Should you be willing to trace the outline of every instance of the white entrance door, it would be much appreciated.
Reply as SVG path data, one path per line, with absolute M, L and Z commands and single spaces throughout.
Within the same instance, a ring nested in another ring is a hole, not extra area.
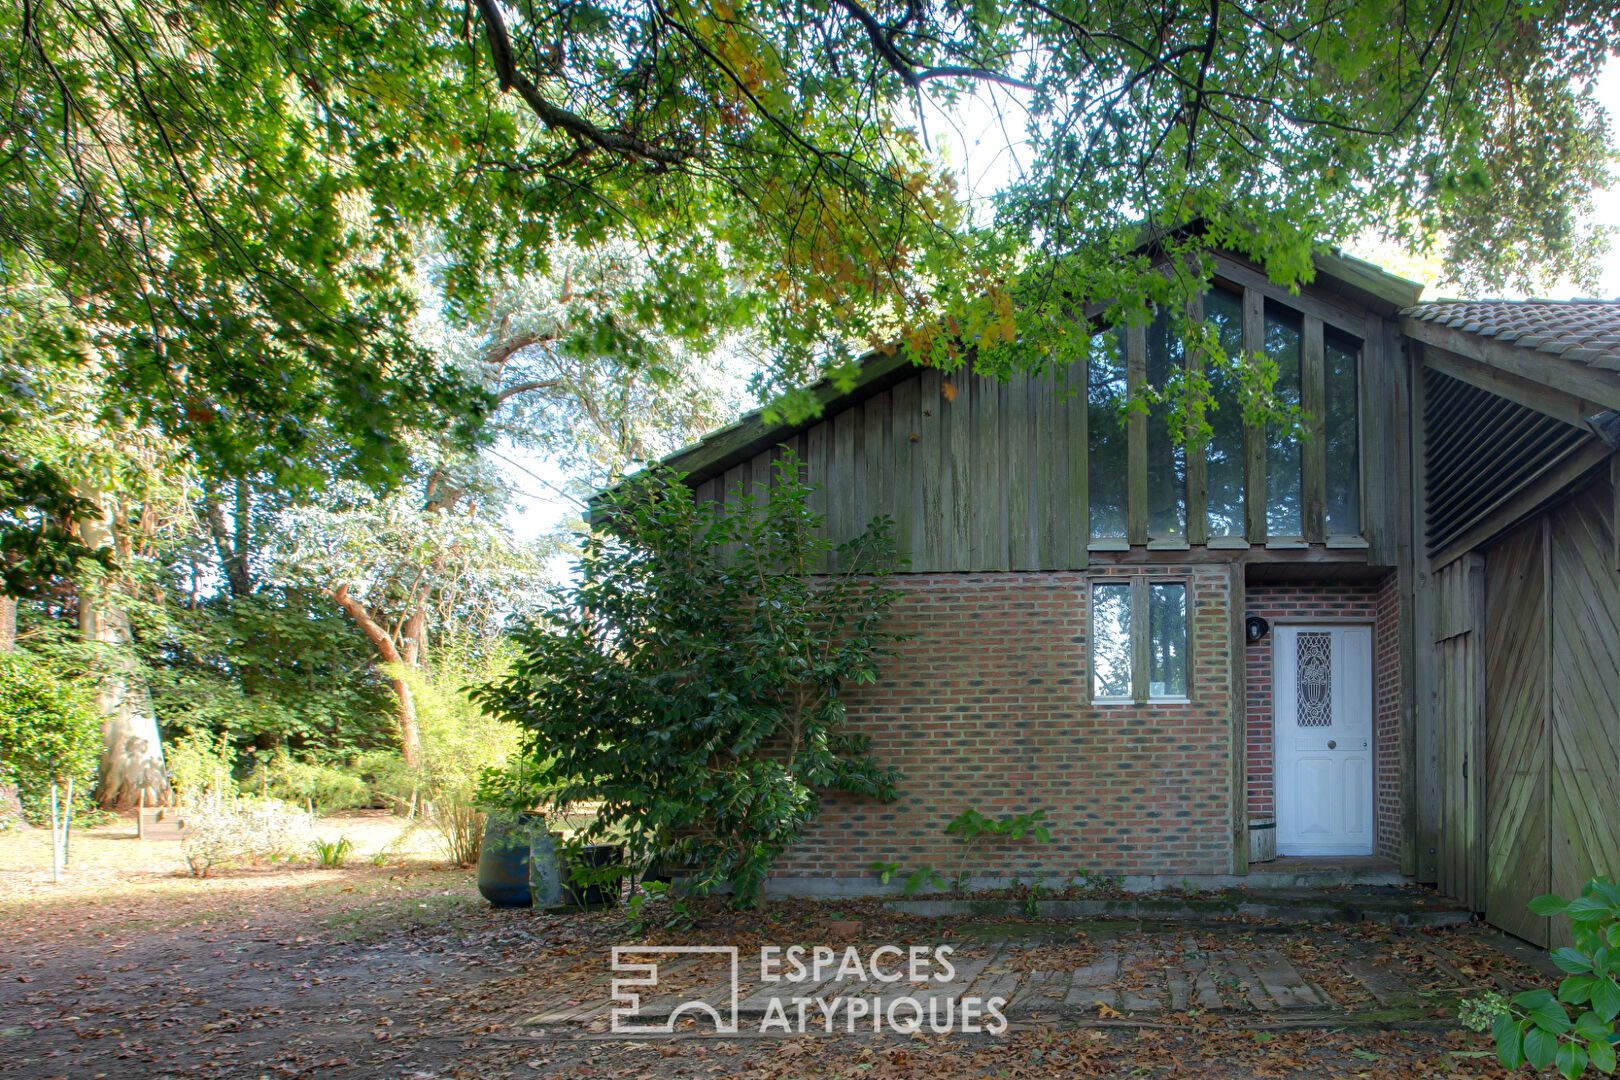
M 1369 855 L 1373 852 L 1372 693 L 1372 628 L 1360 625 L 1289 625 L 1276 628 L 1274 675 L 1274 758 L 1278 853 L 1288 855 Z

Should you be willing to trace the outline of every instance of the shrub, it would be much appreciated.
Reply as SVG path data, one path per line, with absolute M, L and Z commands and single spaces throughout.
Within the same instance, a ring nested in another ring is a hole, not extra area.
M 90 686 L 82 680 L 70 679 L 44 661 L 24 651 L 0 654 L 0 785 L 14 786 L 25 809 L 33 812 L 47 801 L 51 784 L 65 785 L 70 777 L 88 800 L 101 746 L 101 725 Z
M 311 841 L 311 847 L 317 857 L 318 864 L 324 868 L 341 868 L 354 847 L 353 841 L 346 836 L 341 836 L 334 840 L 325 840 L 318 838 Z
M 403 806 L 413 795 L 429 828 L 433 829 L 449 862 L 469 867 L 478 861 L 486 818 L 479 794 L 486 774 L 507 766 L 520 745 L 520 731 L 512 724 L 484 713 L 470 697 L 466 685 L 487 682 L 505 672 L 508 658 L 499 652 L 480 658 L 443 658 L 432 676 L 418 671 L 395 669 L 410 686 L 416 706 L 420 738 L 420 767 L 410 770 L 397 755 L 371 755 L 366 763 L 378 791 Z
M 868 741 L 844 730 L 843 688 L 876 680 L 877 660 L 897 638 L 880 626 L 895 595 L 884 582 L 894 563 L 889 521 L 877 519 L 860 538 L 838 547 L 822 539 L 795 461 L 780 462 L 767 497 L 698 505 L 679 476 L 657 469 L 632 480 L 595 509 L 601 526 L 586 540 L 579 583 L 556 593 L 554 605 L 518 635 L 524 651 L 507 680 L 478 692 L 484 707 L 526 729 L 526 771 L 516 779 L 512 805 L 600 803 L 597 815 L 576 842 L 623 842 L 634 865 L 660 860 L 681 868 L 696 891 L 728 887 L 737 906 L 758 902 L 770 863 L 801 836 L 828 790 L 892 800 L 897 773 L 870 758 Z
M 302 811 L 276 800 L 245 799 L 203 809 L 187 815 L 181 844 L 183 856 L 193 876 L 206 877 L 212 870 L 254 861 L 290 860 L 307 848 L 307 819 Z
M 165 762 L 178 805 L 201 807 L 234 798 L 238 792 L 238 786 L 233 774 L 235 755 L 229 736 L 223 732 L 217 735 L 203 730 L 188 733 L 165 748 Z
M 283 750 L 279 751 L 258 765 L 245 783 L 247 790 L 302 806 L 308 804 L 321 813 L 367 806 L 373 799 L 371 787 L 355 772 L 334 765 L 296 760 Z
M 1553 951 L 1550 958 L 1567 974 L 1556 993 L 1542 988 L 1521 993 L 1505 1001 L 1494 995 L 1464 1003 L 1463 1022 L 1479 1029 L 1490 1024 L 1501 1063 L 1511 1071 L 1527 1064 L 1538 1071 L 1552 1066 L 1570 1080 L 1583 1074 L 1589 1066 L 1601 1073 L 1613 1073 L 1616 1068 L 1616 1019 L 1620 1014 L 1620 885 L 1606 878 L 1595 878 L 1585 885 L 1580 896 L 1570 901 L 1552 894 L 1535 897 L 1528 906 L 1535 914 L 1552 917 L 1563 915 L 1569 919 L 1574 944 Z

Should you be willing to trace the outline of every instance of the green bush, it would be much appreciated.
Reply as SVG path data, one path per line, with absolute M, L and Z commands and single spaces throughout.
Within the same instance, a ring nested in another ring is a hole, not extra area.
M 457 865 L 470 866 L 478 861 L 485 822 L 481 793 L 486 775 L 507 767 L 520 746 L 520 730 L 509 722 L 486 714 L 473 700 L 467 688 L 500 677 L 507 669 L 508 657 L 499 651 L 483 657 L 441 656 L 433 674 L 394 668 L 410 687 L 416 709 L 420 739 L 420 766 L 411 770 L 399 755 L 378 753 L 365 757 L 361 768 L 373 777 L 374 789 L 400 806 L 414 803 L 437 836 L 447 858 Z
M 37 814 L 39 806 L 46 805 L 51 784 L 65 785 L 71 777 L 82 796 L 88 799 L 101 747 L 101 725 L 91 689 L 85 681 L 67 678 L 44 661 L 24 651 L 0 654 L 0 783 L 16 786 L 25 809 Z
M 300 806 L 312 805 L 319 814 L 371 805 L 373 797 L 370 785 L 352 770 L 328 764 L 300 761 L 281 750 L 259 765 L 244 783 L 245 789 L 256 794 L 263 794 Z
M 770 863 L 800 837 L 829 790 L 892 800 L 898 773 L 872 759 L 869 742 L 844 729 L 843 689 L 876 679 L 877 660 L 897 638 L 881 625 L 895 594 L 884 581 L 895 561 L 888 519 L 875 520 L 862 536 L 837 548 L 818 537 L 822 520 L 808 509 L 809 490 L 791 459 L 780 463 L 767 497 L 698 505 L 681 478 L 657 469 L 628 483 L 595 511 L 600 527 L 586 540 L 581 579 L 518 637 L 524 650 L 509 678 L 477 694 L 487 709 L 526 728 L 528 766 L 514 778 L 513 806 L 601 804 L 576 842 L 623 842 L 632 867 L 660 861 L 683 869 L 697 892 L 727 887 L 739 907 L 758 902 Z
M 1603 1074 L 1613 1074 L 1617 1065 L 1616 1017 L 1620 1015 L 1620 886 L 1608 878 L 1595 878 L 1585 885 L 1580 896 L 1570 901 L 1552 894 L 1535 897 L 1528 906 L 1536 915 L 1568 917 L 1574 944 L 1554 950 L 1550 957 L 1566 975 L 1556 993 L 1543 989 L 1523 992 L 1505 1001 L 1494 995 L 1464 1003 L 1463 1022 L 1478 1028 L 1491 1026 L 1501 1063 L 1511 1070 L 1527 1065 L 1539 1071 L 1551 1067 L 1570 1080 L 1582 1075 L 1589 1067 Z
M 237 794 L 238 786 L 234 776 L 235 752 L 228 735 L 199 730 L 190 732 L 165 748 L 165 763 L 170 775 L 171 785 L 180 804 L 199 807 L 219 799 L 229 799 Z

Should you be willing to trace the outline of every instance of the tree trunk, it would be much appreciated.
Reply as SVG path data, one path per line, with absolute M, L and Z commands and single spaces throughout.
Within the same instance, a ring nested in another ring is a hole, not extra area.
M 16 630 L 16 598 L 8 596 L 0 595 L 0 653 L 9 653 L 15 650 Z
M 102 722 L 103 742 L 95 800 L 105 810 L 123 810 L 137 806 L 144 788 L 147 805 L 167 805 L 170 795 L 160 738 L 149 689 L 139 678 L 131 651 L 133 637 L 127 613 L 116 605 L 104 581 L 93 590 L 81 587 L 79 598 L 79 619 L 81 639 L 105 646 L 101 654 L 103 670 L 97 696 Z M 79 521 L 81 539 L 90 548 L 115 547 L 110 517 Z M 86 496 L 98 506 L 104 505 L 100 492 L 86 492 Z
M 408 682 L 397 673 L 397 669 L 412 666 L 404 660 L 388 632 L 371 617 L 364 605 L 350 594 L 346 584 L 338 587 L 330 593 L 340 607 L 355 621 L 384 662 L 396 666 L 396 672 L 389 677 L 397 699 L 402 753 L 407 766 L 414 769 L 420 764 L 420 734 L 413 696 Z M 413 660 L 417 657 L 414 646 L 411 651 Z
M 248 547 L 250 532 L 251 493 L 246 482 L 238 479 L 235 489 L 235 502 L 231 527 L 227 527 L 222 507 L 217 497 L 211 493 L 204 501 L 204 514 L 232 596 L 239 597 L 250 595 L 254 589 L 248 562 Z

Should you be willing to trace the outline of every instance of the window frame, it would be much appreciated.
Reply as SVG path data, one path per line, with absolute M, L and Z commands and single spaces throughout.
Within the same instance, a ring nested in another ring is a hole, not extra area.
M 1192 653 L 1192 627 L 1194 604 L 1194 590 L 1190 576 L 1178 574 L 1138 574 L 1097 576 L 1087 579 L 1086 606 L 1086 629 L 1087 635 L 1085 684 L 1088 703 L 1098 706 L 1136 706 L 1154 704 L 1191 704 L 1195 668 Z M 1179 584 L 1183 590 L 1185 643 L 1184 647 L 1187 693 L 1174 695 L 1151 695 L 1150 668 L 1150 587 Z M 1096 693 L 1096 661 L 1098 638 L 1096 618 L 1096 589 L 1100 587 L 1129 585 L 1130 634 L 1129 647 L 1131 692 L 1125 696 L 1101 696 Z

